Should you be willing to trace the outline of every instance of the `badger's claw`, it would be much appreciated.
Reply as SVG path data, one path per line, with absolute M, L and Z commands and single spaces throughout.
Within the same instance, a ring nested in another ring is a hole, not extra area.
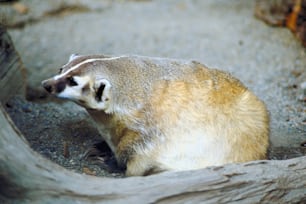
M 120 173 L 124 170 L 118 167 L 115 157 L 111 150 L 105 141 L 101 141 L 103 142 L 96 143 L 90 148 L 82 155 L 82 159 L 87 160 L 89 160 L 100 166 L 108 171 L 112 173 Z
M 109 157 L 113 156 L 113 155 L 110 148 L 108 146 L 105 141 L 101 141 L 103 142 L 96 143 L 91 147 L 82 155 L 82 159 L 89 160 L 93 160 L 97 157 L 103 158 L 105 157 Z

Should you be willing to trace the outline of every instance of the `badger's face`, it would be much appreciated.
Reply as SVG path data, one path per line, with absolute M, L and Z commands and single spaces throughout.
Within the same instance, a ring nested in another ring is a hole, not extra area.
M 60 98 L 71 100 L 84 107 L 91 110 L 102 110 L 107 113 L 111 112 L 110 106 L 111 94 L 111 86 L 110 82 L 106 79 L 100 76 L 98 77 L 93 71 L 97 61 L 102 61 L 104 58 L 96 58 L 84 57 L 73 55 L 70 58 L 68 63 L 61 68 L 59 74 L 58 74 L 51 78 L 43 81 L 42 84 L 46 91 Z

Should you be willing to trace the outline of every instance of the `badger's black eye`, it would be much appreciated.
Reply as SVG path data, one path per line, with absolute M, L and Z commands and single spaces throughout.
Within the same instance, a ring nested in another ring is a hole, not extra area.
M 77 86 L 78 85 L 76 81 L 75 81 L 73 77 L 68 77 L 67 80 L 69 86 Z
M 60 68 L 59 70 L 59 74 L 62 73 L 63 68 Z

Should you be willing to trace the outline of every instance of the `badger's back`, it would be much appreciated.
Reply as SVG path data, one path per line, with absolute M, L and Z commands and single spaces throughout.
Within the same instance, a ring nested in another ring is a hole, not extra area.
M 198 63 L 193 63 L 188 66 L 194 66 L 181 77 L 168 79 L 163 79 L 156 82 L 153 87 L 152 92 L 139 116 L 139 125 L 144 133 L 146 140 L 151 142 L 155 149 L 150 156 L 154 157 L 158 165 L 168 169 L 181 170 L 202 168 L 207 166 L 216 165 L 220 165 L 233 162 L 242 162 L 259 159 L 265 159 L 269 141 L 269 119 L 265 105 L 238 80 L 227 73 L 217 70 L 209 69 Z M 144 121 L 143 125 L 140 121 Z

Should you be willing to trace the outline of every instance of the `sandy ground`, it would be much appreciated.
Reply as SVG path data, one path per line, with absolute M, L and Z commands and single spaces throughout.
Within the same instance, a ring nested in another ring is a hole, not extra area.
M 282 159 L 304 155 L 306 150 L 299 145 L 306 140 L 306 110 L 303 90 L 300 85 L 306 81 L 306 54 L 305 50 L 289 31 L 283 28 L 272 28 L 253 17 L 254 1 L 234 0 L 208 0 L 178 1 L 174 0 L 162 1 L 81 1 L 54 1 L 50 0 L 42 1 L 21 1 L 29 10 L 23 14 L 20 10 L 16 12 L 10 5 L 0 5 L 1 20 L 10 25 L 9 32 L 16 47 L 28 71 L 28 83 L 31 88 L 38 89 L 42 80 L 54 75 L 62 64 L 66 63 L 70 54 L 75 53 L 83 54 L 98 53 L 117 55 L 126 54 L 132 54 L 197 60 L 206 65 L 228 71 L 237 77 L 267 104 L 271 117 L 271 159 Z M 82 159 L 82 155 L 92 144 L 102 140 L 85 111 L 72 103 L 61 103 L 57 101 L 46 99 L 39 99 L 41 95 L 34 91 L 29 91 L 31 101 L 27 101 L 19 96 L 14 97 L 7 105 L 7 109 L 16 124 L 24 134 L 34 149 L 59 164 L 78 172 L 102 176 L 121 176 L 117 173 L 110 173 L 104 170 L 103 166 Z

